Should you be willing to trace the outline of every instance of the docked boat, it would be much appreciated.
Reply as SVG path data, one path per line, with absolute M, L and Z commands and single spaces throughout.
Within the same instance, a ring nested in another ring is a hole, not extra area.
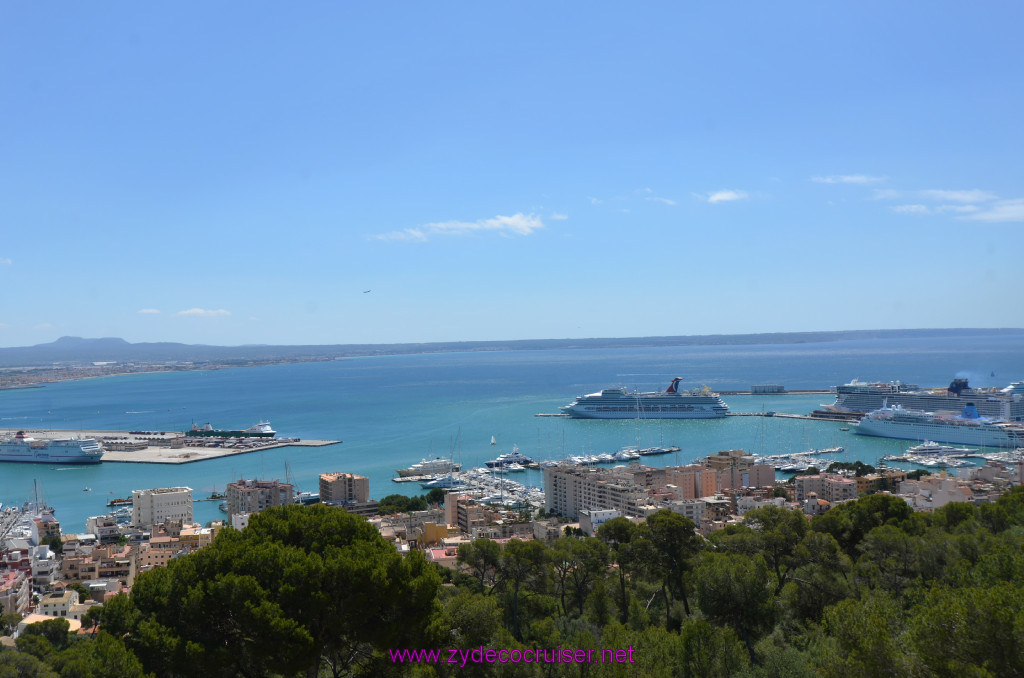
M 518 451 L 518 447 L 514 447 L 512 452 L 501 454 L 497 458 L 485 462 L 486 466 L 491 469 L 506 467 L 512 464 L 516 464 L 525 467 L 535 466 L 536 462 L 533 459 L 522 454 Z
M 401 477 L 409 477 L 446 474 L 460 471 L 463 466 L 450 460 L 438 457 L 430 460 L 425 459 L 405 469 L 396 469 L 396 473 Z
M 951 445 L 945 445 L 926 440 L 925 442 L 908 448 L 908 453 L 917 454 L 964 454 L 974 452 L 974 449 L 963 447 L 955 447 Z
M 93 438 L 71 438 L 39 440 L 28 436 L 22 431 L 18 431 L 15 436 L 0 442 L 0 462 L 50 463 L 71 464 L 84 464 L 99 463 L 102 459 L 104 451 L 101 445 Z
M 899 382 L 861 382 L 855 379 L 847 384 L 831 387 L 836 396 L 835 403 L 823 405 L 826 410 L 843 413 L 869 412 L 891 405 L 913 410 L 920 410 L 938 413 L 943 412 L 960 413 L 968 402 L 973 403 L 980 415 L 1011 421 L 1024 421 L 1024 382 L 1015 382 L 1002 389 L 971 388 L 967 379 L 954 379 L 947 388 L 930 389 Z
M 984 447 L 1013 448 L 1024 445 L 1024 426 L 980 416 L 972 403 L 968 403 L 961 414 L 956 416 L 916 410 L 910 410 L 897 406 L 881 408 L 866 415 L 854 428 L 856 434 L 910 440 L 924 440 Z
M 604 389 L 600 392 L 579 396 L 570 404 L 559 408 L 566 414 L 573 418 L 598 419 L 700 419 L 725 417 L 729 407 L 707 387 L 686 391 L 679 388 L 682 378 L 675 378 L 664 392 L 628 392 L 621 388 Z
M 186 436 L 193 437 L 256 438 L 272 438 L 277 433 L 271 426 L 269 422 L 262 421 L 245 429 L 237 430 L 226 430 L 214 429 L 211 424 L 207 422 L 201 426 L 197 425 L 193 425 L 191 429 L 186 432 Z

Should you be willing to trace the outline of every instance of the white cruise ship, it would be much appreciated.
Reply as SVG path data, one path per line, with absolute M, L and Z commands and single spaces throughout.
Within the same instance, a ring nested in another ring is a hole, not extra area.
M 29 437 L 22 431 L 18 431 L 14 437 L 0 442 L 0 462 L 79 464 L 100 463 L 104 452 L 102 447 L 96 440 L 89 438 L 73 438 L 40 440 Z
M 915 384 L 906 384 L 898 381 L 885 383 L 877 382 L 866 383 L 855 380 L 832 388 L 836 395 L 835 403 L 822 406 L 826 409 L 839 412 L 869 412 L 890 405 L 898 405 L 905 408 L 933 412 L 959 413 L 969 401 L 973 403 L 980 415 L 1011 421 L 1024 421 L 1024 382 L 1015 382 L 1002 389 L 985 389 L 969 387 L 967 379 L 954 379 L 946 389 L 924 389 Z
M 1024 427 L 1003 421 L 979 416 L 973 404 L 968 402 L 961 415 L 947 415 L 917 410 L 908 410 L 898 406 L 881 408 L 868 414 L 854 425 L 854 432 L 862 435 L 911 440 L 923 440 L 985 447 L 1012 448 L 1024 445 Z
M 602 419 L 699 419 L 724 417 L 728 411 L 728 407 L 719 396 L 706 387 L 685 392 L 679 389 L 680 378 L 674 378 L 665 392 L 627 392 L 623 389 L 606 389 L 596 393 L 578 396 L 574 402 L 560 409 L 572 418 Z

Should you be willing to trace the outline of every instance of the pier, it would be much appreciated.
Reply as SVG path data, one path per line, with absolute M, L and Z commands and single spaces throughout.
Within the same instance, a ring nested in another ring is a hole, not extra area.
M 184 464 L 286 447 L 319 447 L 341 443 L 341 440 L 311 440 L 291 438 L 188 438 L 181 432 L 86 430 L 37 430 L 19 429 L 32 438 L 45 439 L 74 437 L 93 438 L 104 447 L 102 463 Z M 0 436 L 13 435 L 17 430 L 0 430 Z

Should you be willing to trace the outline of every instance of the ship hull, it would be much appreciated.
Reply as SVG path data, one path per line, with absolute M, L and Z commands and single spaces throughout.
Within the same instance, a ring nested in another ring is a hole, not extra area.
M 721 418 L 726 416 L 726 412 L 694 407 L 683 410 L 662 410 L 644 409 L 638 413 L 635 407 L 630 411 L 610 411 L 600 406 L 569 406 L 564 410 L 571 418 L 590 419 L 696 419 Z
M 864 419 L 854 426 L 854 432 L 861 435 L 878 437 L 921 441 L 925 440 L 946 443 L 986 447 L 1013 448 L 1024 443 L 1017 435 L 1009 431 L 976 426 L 938 423 L 934 424 L 901 422 L 882 420 Z
M 103 450 L 93 439 L 82 440 L 64 440 L 24 442 L 11 441 L 0 444 L 0 462 L 22 463 L 71 464 L 96 464 L 102 462 Z

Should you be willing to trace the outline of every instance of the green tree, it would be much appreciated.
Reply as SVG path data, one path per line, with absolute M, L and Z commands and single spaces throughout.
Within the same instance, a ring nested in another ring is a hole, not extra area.
M 616 600 L 620 613 L 620 623 L 625 626 L 629 621 L 630 600 L 627 588 L 627 573 L 633 562 L 632 555 L 634 551 L 632 541 L 637 533 L 637 527 L 632 521 L 623 517 L 616 517 L 600 525 L 596 536 L 610 546 L 613 560 L 616 566 L 618 584 L 617 591 L 618 595 Z
M 269 673 L 317 675 L 322 670 L 335 677 L 374 663 L 374 653 L 389 647 L 414 647 L 434 610 L 439 577 L 418 552 L 403 558 L 363 519 L 331 506 L 278 506 L 254 515 L 244 533 L 226 528 L 209 547 L 139 576 L 128 602 L 109 601 L 103 614 L 103 628 L 123 636 L 147 669 L 162 675 L 257 676 Z
M 753 641 L 769 628 L 773 617 L 771 575 L 763 556 L 747 557 L 739 554 L 706 552 L 701 555 L 696 575 L 698 605 L 708 619 L 732 626 L 746 645 L 751 664 L 757 664 L 757 659 L 753 647 Z
M 495 541 L 488 539 L 477 539 L 472 542 L 460 545 L 457 550 L 457 564 L 479 582 L 481 591 L 488 595 L 497 583 L 500 572 L 501 548 Z
M 913 664 L 907 653 L 902 636 L 904 623 L 898 601 L 887 595 L 879 593 L 869 593 L 861 600 L 847 599 L 827 609 L 824 616 L 824 626 L 833 638 L 838 641 L 840 652 L 834 663 L 825 667 L 826 675 L 838 678 L 855 677 L 907 676 L 913 674 Z
M 776 596 L 781 591 L 786 581 L 786 577 L 791 566 L 794 549 L 807 532 L 807 520 L 801 512 L 774 506 L 767 506 L 749 511 L 744 518 L 744 523 L 752 527 L 759 537 L 758 541 L 759 549 L 776 575 Z
M 520 599 L 523 588 L 536 582 L 543 575 L 546 558 L 545 548 L 540 542 L 533 540 L 523 542 L 512 538 L 502 550 L 499 566 L 500 576 L 499 586 L 505 591 L 510 600 L 510 611 L 512 624 L 511 633 L 518 642 L 522 640 L 520 612 Z
M 54 671 L 36 656 L 22 651 L 12 651 L 0 647 L 0 678 L 60 678 L 60 674 Z
M 640 530 L 640 536 L 650 542 L 659 561 L 660 568 L 664 575 L 663 584 L 673 596 L 683 602 L 686 615 L 690 616 L 691 612 L 686 590 L 686 573 L 691 569 L 691 559 L 700 551 L 701 541 L 695 531 L 695 526 L 691 520 L 669 510 L 660 510 L 649 516 Z M 665 595 L 666 606 L 669 606 L 669 598 Z

